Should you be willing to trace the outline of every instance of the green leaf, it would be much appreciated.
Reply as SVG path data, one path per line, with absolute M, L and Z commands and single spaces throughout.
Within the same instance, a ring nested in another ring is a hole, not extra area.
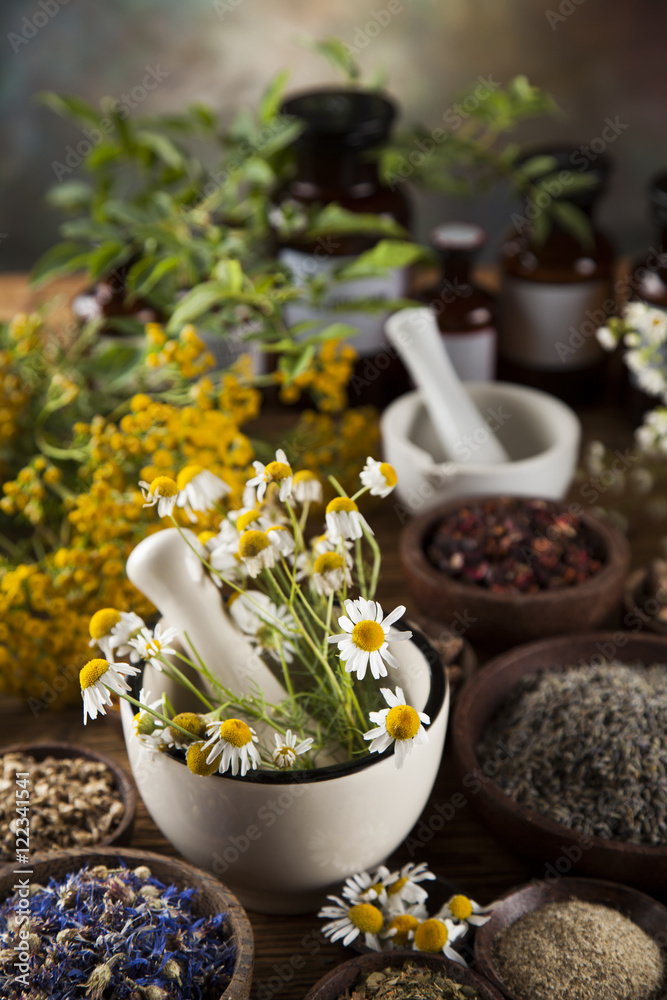
M 538 245 L 542 246 L 546 241 L 552 229 L 552 221 L 549 213 L 545 210 L 540 210 L 532 222 L 532 226 L 535 240 Z
M 277 73 L 264 92 L 260 100 L 258 110 L 258 115 L 261 122 L 267 124 L 277 115 L 284 98 L 285 87 L 290 76 L 290 72 L 287 68 Z
M 48 107 L 58 115 L 86 124 L 98 124 L 101 114 L 90 104 L 76 95 L 60 95 L 50 91 L 42 91 L 35 94 L 35 99 L 38 103 Z
M 183 169 L 186 161 L 182 153 L 172 141 L 164 135 L 157 132 L 153 132 L 145 130 L 138 130 L 136 134 L 136 139 L 138 143 L 149 149 L 168 166 L 179 171 Z
M 147 275 L 136 288 L 136 294 L 140 296 L 144 296 L 151 292 L 156 285 L 164 278 L 171 273 L 178 270 L 182 262 L 181 258 L 177 256 L 169 256 L 159 261 L 155 266 L 148 269 Z
M 233 259 L 219 261 L 214 270 L 214 275 L 221 287 L 227 292 L 236 293 L 242 290 L 244 277 L 240 261 Z
M 90 280 L 94 282 L 110 274 L 118 267 L 128 260 L 132 252 L 132 246 L 125 243 L 112 242 L 96 248 L 88 255 L 88 273 Z
M 217 282 L 204 282 L 194 288 L 186 294 L 176 307 L 168 323 L 167 328 L 169 332 L 177 331 L 181 326 L 202 316 L 225 299 L 227 290 Z
M 557 161 L 554 156 L 546 155 L 537 155 L 527 160 L 521 165 L 520 170 L 526 178 L 531 179 L 548 174 L 557 167 Z
M 551 209 L 554 218 L 564 230 L 571 234 L 584 248 L 591 248 L 593 244 L 592 229 L 590 219 L 586 213 L 570 202 L 560 201 L 554 201 Z
M 50 189 L 46 196 L 47 203 L 57 209 L 70 211 L 87 209 L 90 204 L 93 194 L 93 188 L 84 181 L 70 180 L 62 183 Z
M 104 378 L 105 390 L 110 391 L 120 388 L 133 374 L 135 370 L 141 362 L 145 350 L 143 346 L 130 345 L 126 343 L 118 343 L 95 354 L 90 368 Z
M 61 274 L 70 273 L 85 269 L 88 262 L 90 250 L 77 243 L 67 241 L 55 245 L 38 260 L 31 273 L 31 283 L 37 284 Z
M 338 280 L 348 280 L 370 276 L 392 269 L 405 267 L 424 257 L 429 252 L 417 244 L 405 241 L 386 239 L 378 242 L 375 247 L 361 254 L 351 263 L 340 270 L 337 274 Z
M 304 347 L 303 351 L 296 364 L 292 369 L 290 373 L 290 380 L 295 379 L 309 368 L 316 354 L 316 346 L 312 344 Z
M 342 72 L 345 77 L 350 83 L 360 79 L 360 69 L 353 58 L 347 45 L 335 37 L 329 37 L 319 41 L 305 41 L 308 45 L 324 57 L 337 69 Z
M 368 213 L 355 213 L 343 208 L 335 203 L 331 203 L 315 214 L 308 229 L 307 237 L 312 239 L 332 233 L 350 234 L 359 233 L 384 234 L 382 235 L 401 237 L 407 235 L 405 229 L 392 218 Z

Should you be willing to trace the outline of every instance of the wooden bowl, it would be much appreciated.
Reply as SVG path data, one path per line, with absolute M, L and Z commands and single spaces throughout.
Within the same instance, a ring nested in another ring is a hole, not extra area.
M 502 995 L 497 989 L 475 972 L 441 955 L 436 955 L 401 949 L 397 949 L 389 952 L 370 952 L 345 962 L 338 966 L 319 980 L 306 995 L 305 1000 L 337 1000 L 340 994 L 352 987 L 361 973 L 378 971 L 388 967 L 400 967 L 408 961 L 420 966 L 444 972 L 449 978 L 463 985 L 470 986 L 476 990 L 481 1000 L 502 1000 Z
M 476 969 L 500 990 L 508 1000 L 525 1000 L 505 985 L 499 975 L 493 957 L 493 946 L 496 936 L 505 928 L 527 913 L 538 909 L 550 903 L 564 902 L 573 898 L 590 903 L 599 904 L 615 909 L 635 923 L 664 948 L 667 938 L 667 908 L 649 896 L 614 882 L 593 879 L 571 878 L 562 878 L 554 884 L 541 883 L 525 885 L 512 890 L 500 898 L 504 901 L 494 912 L 490 920 L 476 931 L 474 946 Z M 667 991 L 663 989 L 655 1000 L 664 1000 Z
M 235 896 L 211 875 L 184 862 L 151 852 L 126 848 L 106 848 L 70 850 L 49 853 L 37 853 L 30 858 L 30 883 L 47 885 L 50 878 L 59 878 L 78 871 L 86 865 L 116 867 L 120 861 L 132 869 L 144 864 L 149 867 L 153 876 L 167 885 L 174 884 L 180 889 L 195 886 L 197 892 L 193 906 L 200 916 L 209 916 L 224 912 L 228 913 L 228 925 L 237 949 L 236 965 L 231 980 L 219 1000 L 247 1000 L 250 994 L 254 957 L 254 941 L 251 926 L 244 910 Z M 0 900 L 7 899 L 17 879 L 16 864 L 7 864 L 0 867 Z
M 533 594 L 503 594 L 490 591 L 483 587 L 454 580 L 434 567 L 427 559 L 426 548 L 442 518 L 466 505 L 496 499 L 490 496 L 456 500 L 431 510 L 407 524 L 401 534 L 399 546 L 400 558 L 408 588 L 420 610 L 429 617 L 453 627 L 473 643 L 493 647 L 494 653 L 515 644 L 556 634 L 587 631 L 600 624 L 620 601 L 630 560 L 630 548 L 623 534 L 612 525 L 586 513 L 581 515 L 581 523 L 604 562 L 603 567 L 585 582 L 570 587 Z M 559 511 L 568 512 L 568 505 L 556 505 Z
M 597 662 L 616 658 L 625 662 L 667 663 L 667 639 L 655 635 L 601 632 L 582 635 L 557 637 L 521 646 L 490 661 L 464 688 L 459 697 L 452 723 L 452 734 L 455 764 L 470 804 L 493 835 L 524 861 L 530 860 L 542 878 L 556 878 L 574 872 L 611 880 L 654 891 L 667 891 L 667 847 L 625 843 L 580 833 L 544 817 L 511 799 L 492 778 L 491 767 L 484 773 L 476 753 L 476 747 L 486 728 L 519 680 L 542 670 L 561 670 L 568 665 L 588 662 L 597 657 Z
M 137 799 L 135 784 L 119 764 L 110 757 L 89 748 L 65 742 L 24 742 L 0 747 L 0 755 L 19 753 L 32 756 L 37 761 L 41 761 L 50 756 L 60 759 L 81 757 L 102 764 L 112 772 L 115 786 L 123 802 L 124 811 L 120 822 L 113 831 L 94 846 L 101 847 L 112 845 L 129 845 L 134 827 Z

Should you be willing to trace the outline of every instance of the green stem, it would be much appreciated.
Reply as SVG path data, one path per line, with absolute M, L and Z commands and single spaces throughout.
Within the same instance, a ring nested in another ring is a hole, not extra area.
M 177 730 L 193 741 L 195 740 L 193 734 L 176 724 L 171 720 L 147 706 L 143 705 L 142 703 L 126 693 L 119 694 L 126 701 L 134 705 L 143 711 L 160 720 L 168 726 Z M 112 691 L 109 687 L 108 690 Z

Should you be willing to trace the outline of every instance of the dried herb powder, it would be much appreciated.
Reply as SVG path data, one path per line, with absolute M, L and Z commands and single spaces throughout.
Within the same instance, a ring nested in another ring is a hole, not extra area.
M 124 816 L 124 805 L 113 773 L 104 763 L 81 757 L 56 758 L 50 755 L 38 762 L 33 756 L 17 753 L 3 754 L 0 782 L 0 860 L 15 859 L 17 828 L 16 773 L 29 772 L 29 798 L 25 800 L 29 808 L 31 851 L 51 851 L 55 849 L 91 846 L 112 835 Z
M 361 974 L 352 990 L 339 995 L 338 1000 L 464 1000 L 480 1000 L 479 995 L 472 987 L 460 984 L 448 977 L 446 973 L 422 966 L 417 966 L 409 961 L 399 967 L 388 967 L 379 971 Z
M 20 938 L 20 930 L 25 931 L 25 916 L 17 893 L 0 906 L 0 996 L 5 1000 L 140 1000 L 218 1000 L 230 981 L 235 962 L 235 946 L 228 936 L 225 912 L 204 918 L 195 912 L 196 888 L 179 889 L 153 878 L 148 867 L 109 869 L 103 865 L 84 869 L 59 881 L 51 878 L 48 887 L 31 885 L 27 972 L 14 963 L 23 961 L 25 940 Z
M 527 594 L 570 587 L 582 583 L 600 570 L 603 564 L 603 557 L 581 519 L 548 501 L 519 498 L 495 498 L 463 506 L 448 514 L 439 522 L 426 546 L 426 556 L 434 567 L 461 583 L 477 585 L 494 592 Z
M 497 974 L 504 984 L 524 1000 L 651 1000 L 661 994 L 665 976 L 665 956 L 656 942 L 636 924 L 612 908 L 577 900 L 550 904 L 525 914 L 498 934 L 493 944 L 493 957 Z
M 667 666 L 659 665 L 646 666 L 615 663 L 571 667 L 562 671 L 547 671 L 521 679 L 488 728 L 476 750 L 480 761 L 494 761 L 494 780 L 512 800 L 556 822 L 587 835 L 631 843 L 667 845 Z M 501 740 L 511 751 L 499 763 L 496 751 Z

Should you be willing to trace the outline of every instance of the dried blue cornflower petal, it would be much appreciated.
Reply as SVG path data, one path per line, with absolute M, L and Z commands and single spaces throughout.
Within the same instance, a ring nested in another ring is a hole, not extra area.
M 220 995 L 229 983 L 235 963 L 235 948 L 227 934 L 226 913 L 203 918 L 192 911 L 197 889 L 163 885 L 144 865 L 132 871 L 121 865 L 116 870 L 96 865 L 41 887 L 30 897 L 30 970 L 22 985 L 16 981 L 15 946 L 18 942 L 17 898 L 12 897 L 0 906 L 0 996 L 5 1000 L 71 1000 L 76 997 L 89 997 L 93 1000 L 129 1000 L 140 995 L 148 1000 L 176 1000 L 186 995 L 191 1000 L 209 1000 Z

